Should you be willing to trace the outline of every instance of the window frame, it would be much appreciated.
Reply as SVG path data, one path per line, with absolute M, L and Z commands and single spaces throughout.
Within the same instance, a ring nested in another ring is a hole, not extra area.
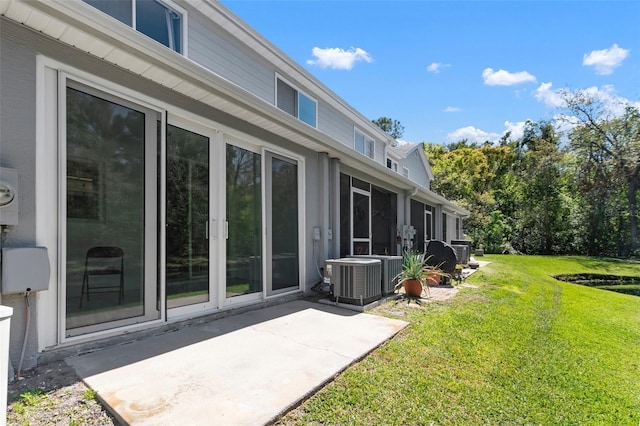
M 104 333 L 111 333 L 119 329 L 135 327 L 150 327 L 164 320 L 164 289 L 156 284 L 162 279 L 158 272 L 159 252 L 153 248 L 159 245 L 160 234 L 153 225 L 160 220 L 160 213 L 154 208 L 162 195 L 158 187 L 157 174 L 161 172 L 157 160 L 158 150 L 163 148 L 164 133 L 166 110 L 152 99 L 130 92 L 124 87 L 78 71 L 68 66 L 57 63 L 51 66 L 57 73 L 55 93 L 59 112 L 56 123 L 58 127 L 57 144 L 58 154 L 56 171 L 58 184 L 57 203 L 57 225 L 61 238 L 58 244 L 59 255 L 57 265 L 60 276 L 64 277 L 58 289 L 59 295 L 58 306 L 58 333 L 57 343 L 73 342 Z M 69 241 L 67 234 L 67 209 L 66 200 L 68 189 L 66 184 L 67 164 L 67 126 L 66 121 L 68 116 L 67 93 L 68 88 L 77 90 L 105 101 L 143 112 L 145 116 L 146 127 L 144 138 L 144 213 L 143 226 L 144 244 L 142 289 L 144 293 L 142 304 L 144 310 L 142 315 L 128 318 L 117 319 L 69 328 L 69 319 L 63 305 L 67 295 L 67 248 Z M 161 134 L 149 130 L 154 120 L 161 128 Z
M 318 129 L 318 100 L 293 84 L 288 80 L 277 73 L 275 73 L 275 88 L 274 105 L 279 109 L 295 117 L 300 121 L 314 128 Z M 280 107 L 278 100 L 278 88 L 279 82 L 286 85 L 294 92 L 296 97 L 295 102 L 295 110 L 293 115 L 288 111 Z M 301 102 L 301 96 L 315 105 L 313 116 L 313 124 L 306 121 L 301 118 L 300 108 Z
M 354 137 L 353 148 L 358 152 L 366 156 L 375 161 L 375 139 L 372 138 L 358 128 L 354 126 Z M 363 151 L 359 150 L 357 144 L 358 140 L 357 139 L 359 135 L 363 137 Z M 367 152 L 367 147 L 368 149 L 369 152 Z
M 398 166 L 399 166 L 398 162 L 388 157 L 387 156 L 386 163 L 387 163 L 386 166 L 391 170 L 397 173 L 398 173 Z
M 404 166 L 402 168 L 402 175 L 408 179 L 410 178 L 410 171 L 408 167 Z
M 127 26 L 151 39 L 173 51 L 184 56 L 187 56 L 188 50 L 187 33 L 188 35 L 188 18 L 187 11 L 172 0 L 150 0 L 172 11 L 180 16 L 181 31 L 180 38 L 180 45 L 178 49 L 173 49 L 170 47 L 148 35 L 138 30 L 137 19 L 137 2 L 142 0 L 129 0 L 131 8 L 131 23 L 125 22 L 88 2 L 85 3 L 97 9 Z

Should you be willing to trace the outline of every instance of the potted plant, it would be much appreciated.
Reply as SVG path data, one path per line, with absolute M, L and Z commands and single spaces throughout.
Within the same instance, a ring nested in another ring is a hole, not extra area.
M 423 254 L 411 251 L 404 252 L 402 269 L 398 277 L 398 283 L 396 286 L 396 290 L 402 286 L 404 288 L 406 296 L 415 297 L 420 297 L 423 289 L 423 284 L 426 278 L 425 269 L 425 260 Z
M 424 254 L 415 252 L 405 252 L 403 259 L 403 263 L 402 270 L 398 276 L 398 283 L 396 286 L 396 290 L 402 286 L 407 296 L 414 297 L 421 297 L 424 285 L 437 285 L 440 281 L 441 277 L 448 275 L 438 268 L 427 264 L 427 259 Z

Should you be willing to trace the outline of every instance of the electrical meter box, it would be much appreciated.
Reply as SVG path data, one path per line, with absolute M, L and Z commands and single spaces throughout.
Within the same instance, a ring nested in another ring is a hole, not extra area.
M 48 290 L 49 279 L 50 275 L 50 266 L 47 249 L 43 247 L 25 247 L 21 248 L 2 248 L 1 279 L 1 294 L 8 294 Z
M 4 167 L 0 167 L 0 225 L 18 225 L 18 174 L 16 170 Z

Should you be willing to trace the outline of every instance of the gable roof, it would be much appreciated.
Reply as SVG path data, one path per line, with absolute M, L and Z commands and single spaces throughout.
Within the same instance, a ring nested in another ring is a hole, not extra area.
M 387 149 L 388 153 L 392 153 L 392 156 L 401 160 L 407 158 L 414 153 L 419 157 L 429 178 L 429 180 L 433 180 L 434 176 L 428 160 L 424 152 L 423 143 L 417 143 L 413 144 L 411 143 L 407 143 L 394 146 L 389 146 Z

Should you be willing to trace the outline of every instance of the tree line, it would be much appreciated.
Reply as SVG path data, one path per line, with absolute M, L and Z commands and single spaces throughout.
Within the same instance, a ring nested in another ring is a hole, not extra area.
M 638 234 L 638 211 L 640 179 L 640 112 L 637 106 L 620 103 L 613 105 L 587 91 L 567 92 L 562 94 L 565 105 L 559 120 L 566 126 L 559 126 L 557 121 L 527 121 L 522 137 L 514 140 L 508 133 L 497 143 L 487 142 L 480 144 L 463 140 L 445 146 L 431 143 L 423 144 L 434 174 L 432 189 L 469 210 L 472 214 L 465 222 L 465 233 L 477 248 L 480 244 L 487 253 L 517 252 L 527 254 L 585 254 L 593 256 L 640 257 Z M 561 133 L 561 127 L 569 129 Z

